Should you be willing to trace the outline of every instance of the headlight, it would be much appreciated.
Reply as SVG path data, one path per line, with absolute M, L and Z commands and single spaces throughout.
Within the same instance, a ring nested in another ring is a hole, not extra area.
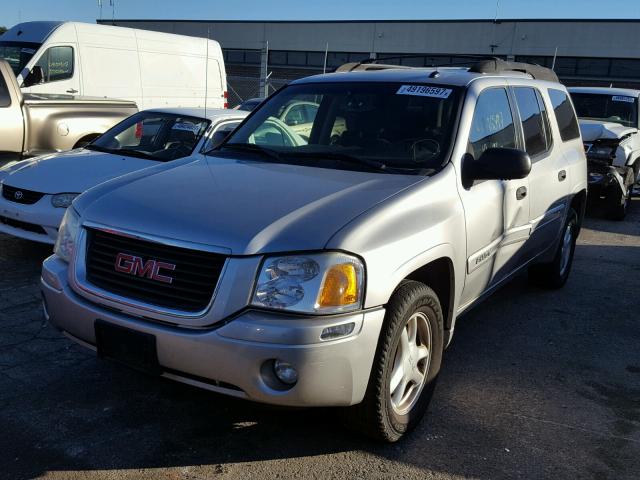
M 328 314 L 352 311 L 361 308 L 363 293 L 364 269 L 362 262 L 358 258 L 339 252 L 329 252 L 317 254 L 284 256 L 266 258 L 259 274 L 252 301 L 252 306 L 303 313 L 320 314 Z
M 78 214 L 71 208 L 67 208 L 59 229 L 56 243 L 54 249 L 54 253 L 67 262 L 69 263 L 75 251 L 77 237 L 80 229 L 80 220 Z
M 68 208 L 71 204 L 74 199 L 80 194 L 78 193 L 61 193 L 52 196 L 51 201 L 52 205 L 57 208 Z

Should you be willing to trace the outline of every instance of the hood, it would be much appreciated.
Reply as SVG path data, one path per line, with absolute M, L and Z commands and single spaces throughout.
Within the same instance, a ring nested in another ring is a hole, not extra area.
M 80 193 L 103 182 L 128 173 L 159 164 L 155 161 L 82 149 L 62 153 L 47 155 L 16 163 L 9 168 L 9 173 L 0 172 L 0 180 L 9 185 L 20 188 L 49 194 L 64 193 Z
M 637 132 L 638 130 L 632 127 L 627 127 L 617 123 L 611 122 L 592 120 L 580 120 L 579 123 L 583 141 L 590 142 L 600 139 L 607 139 L 612 140 L 621 139 L 626 136 Z
M 198 160 L 171 168 L 156 168 L 147 175 L 132 175 L 99 187 L 78 198 L 74 204 L 84 219 L 112 227 L 150 235 L 218 247 L 239 255 L 322 249 L 334 233 L 351 220 L 383 200 L 420 181 L 426 177 L 340 170 L 200 156 Z

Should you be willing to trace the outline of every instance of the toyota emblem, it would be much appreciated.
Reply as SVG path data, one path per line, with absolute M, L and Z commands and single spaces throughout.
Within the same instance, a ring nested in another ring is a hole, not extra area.
M 23 192 L 18 190 L 19 191 L 15 191 L 14 196 L 15 199 L 18 200 L 22 199 L 23 197 Z

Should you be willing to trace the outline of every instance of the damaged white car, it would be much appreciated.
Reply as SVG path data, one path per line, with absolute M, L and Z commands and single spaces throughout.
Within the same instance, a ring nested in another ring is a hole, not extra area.
M 591 200 L 602 199 L 606 202 L 606 211 L 609 218 L 616 220 L 624 219 L 628 209 L 634 185 L 639 180 L 640 166 L 640 143 L 638 107 L 640 90 L 599 87 L 574 87 L 569 89 L 579 120 L 583 140 L 588 160 L 589 184 L 589 196 Z

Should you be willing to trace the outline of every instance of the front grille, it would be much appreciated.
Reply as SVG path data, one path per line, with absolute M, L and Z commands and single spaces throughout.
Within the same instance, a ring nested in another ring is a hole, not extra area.
M 34 204 L 40 200 L 45 194 L 43 193 L 27 190 L 14 187 L 4 184 L 2 187 L 2 194 L 4 198 L 10 201 L 23 204 Z
M 17 220 L 1 216 L 0 215 L 0 223 L 15 228 L 39 234 L 47 235 L 46 231 L 41 226 Z
M 209 304 L 226 259 L 225 255 L 172 246 L 88 228 L 87 233 L 86 278 L 89 282 L 105 290 L 122 296 L 158 306 L 189 312 L 197 312 L 206 308 Z M 170 276 L 172 280 L 170 284 L 149 278 L 143 274 L 119 272 L 115 269 L 118 253 L 141 258 L 144 263 L 153 260 L 176 265 L 174 271 L 163 270 L 162 275 Z

